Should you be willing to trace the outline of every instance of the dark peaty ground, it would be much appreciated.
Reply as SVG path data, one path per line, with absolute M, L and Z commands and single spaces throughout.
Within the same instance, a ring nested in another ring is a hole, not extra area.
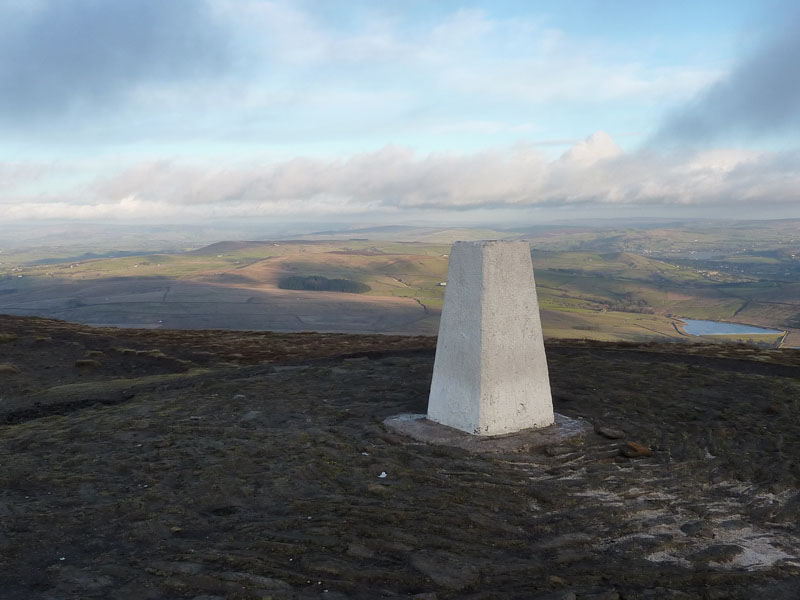
M 94 329 L 43 319 L 0 317 L 0 598 L 13 599 L 321 598 L 525 599 L 797 598 L 800 587 L 800 379 L 800 357 L 796 351 L 765 351 L 739 346 L 548 344 L 548 354 L 556 411 L 588 420 L 602 431 L 570 444 L 527 453 L 486 456 L 416 443 L 388 432 L 380 422 L 395 413 L 425 412 L 435 339 L 370 336 Z M 634 441 L 653 451 L 651 456 L 625 457 L 620 449 Z

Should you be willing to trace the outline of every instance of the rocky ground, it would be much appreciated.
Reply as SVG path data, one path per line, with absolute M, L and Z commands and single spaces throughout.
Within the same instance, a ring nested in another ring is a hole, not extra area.
M 537 599 L 742 598 L 795 599 L 800 589 L 800 352 L 725 346 L 549 343 L 548 354 L 556 412 L 589 421 L 595 428 L 585 438 L 533 451 L 484 455 L 418 443 L 388 431 L 381 422 L 392 414 L 425 412 L 435 339 L 378 336 L 96 329 L 43 319 L 0 317 L 0 597 L 10 599 L 235 599 L 514 598 Z

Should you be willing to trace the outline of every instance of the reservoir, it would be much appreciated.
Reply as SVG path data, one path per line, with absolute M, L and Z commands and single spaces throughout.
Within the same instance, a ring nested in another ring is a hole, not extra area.
M 683 318 L 680 320 L 685 323 L 683 330 L 688 334 L 697 336 L 706 335 L 733 335 L 774 334 L 780 334 L 783 330 L 768 329 L 755 326 L 713 321 Z

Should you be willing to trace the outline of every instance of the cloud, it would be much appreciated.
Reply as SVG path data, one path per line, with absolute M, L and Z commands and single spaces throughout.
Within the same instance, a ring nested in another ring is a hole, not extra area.
M 683 98 L 719 75 L 714 70 L 656 60 L 645 47 L 626 48 L 546 25 L 540 9 L 523 10 L 511 17 L 494 10 L 429 10 L 413 3 L 335 3 L 241 0 L 0 0 L 0 131 L 40 143 L 116 145 L 257 140 L 263 144 L 334 143 L 344 139 L 371 145 L 424 137 L 428 147 L 457 147 L 466 137 L 511 141 L 530 132 L 514 130 L 519 123 L 551 137 L 571 136 L 595 126 L 614 127 L 602 113 L 608 106 L 627 115 L 626 122 L 669 98 Z M 621 109 L 620 104 L 644 103 L 645 109 Z
M 617 157 L 623 154 L 622 150 L 606 132 L 598 131 L 586 139 L 576 143 L 562 156 L 562 160 L 587 166 L 593 165 L 599 161 Z
M 228 62 L 227 40 L 224 32 L 216 23 L 208 5 L 202 0 L 127 0 L 120 2 L 101 0 L 32 0 L 28 2 L 0 0 L 0 115 L 0 123 L 26 125 L 29 120 L 63 116 L 73 111 L 97 111 L 124 100 L 125 94 L 143 84 L 173 82 L 218 75 Z
M 53 172 L 52 166 L 31 163 L 19 162 L 0 163 L 0 193 L 10 189 L 14 189 L 40 181 L 49 174 Z
M 655 137 L 657 143 L 668 141 L 682 143 L 711 142 L 735 137 L 754 138 L 800 132 L 800 11 L 796 8 L 788 14 L 784 11 L 781 24 L 772 31 L 751 54 L 742 58 L 729 73 L 701 92 L 688 103 L 670 113 L 665 119 Z
M 70 194 L 51 198 L 17 196 L 4 202 L 3 212 L 9 219 L 26 217 L 159 219 L 294 218 L 318 221 L 348 215 L 413 219 L 435 212 L 452 214 L 501 209 L 553 208 L 571 210 L 579 217 L 582 210 L 602 208 L 624 211 L 645 207 L 665 210 L 700 208 L 724 210 L 726 215 L 748 211 L 756 215 L 768 207 L 796 207 L 800 185 L 800 152 L 761 152 L 738 150 L 711 150 L 669 154 L 646 152 L 623 154 L 606 133 L 598 132 L 557 159 L 549 159 L 530 144 L 466 154 L 443 153 L 420 155 L 408 149 L 391 146 L 334 160 L 307 158 L 230 167 L 163 161 L 142 163 L 87 185 L 76 186 Z

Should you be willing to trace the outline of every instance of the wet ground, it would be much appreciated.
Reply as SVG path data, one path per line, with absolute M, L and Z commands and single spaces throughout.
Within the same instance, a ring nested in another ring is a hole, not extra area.
M 477 456 L 463 450 L 426 445 L 389 432 L 381 422 L 394 414 L 425 412 L 435 340 L 419 338 L 97 330 L 47 320 L 0 318 L 0 597 L 11 599 L 318 598 L 322 599 L 431 598 L 623 599 L 650 598 L 796 598 L 800 587 L 800 371 L 797 351 L 763 351 L 742 346 L 547 344 L 555 409 L 566 416 L 588 420 L 596 430 L 580 440 L 530 451 Z

